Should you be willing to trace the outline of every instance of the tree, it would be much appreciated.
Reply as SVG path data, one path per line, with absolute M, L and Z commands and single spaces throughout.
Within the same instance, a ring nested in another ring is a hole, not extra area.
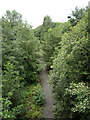
M 21 15 L 15 11 L 9 12 L 11 11 L 6 11 L 5 17 L 4 15 L 1 20 L 2 22 L 2 49 L 3 47 L 2 52 L 2 59 L 3 67 L 7 62 L 8 61 L 9 61 L 10 54 L 12 53 L 12 50 L 14 46 L 13 47 L 12 41 L 15 41 L 16 39 L 16 35 L 19 29 L 17 29 L 21 26 L 23 26 L 22 22 Z
M 15 64 L 17 71 L 19 71 L 20 75 L 25 78 L 26 81 L 33 82 L 38 80 L 37 74 L 39 71 L 40 66 L 39 65 L 38 58 L 36 58 L 40 55 L 38 55 L 39 47 L 39 42 L 36 37 L 35 38 L 32 28 L 31 30 L 31 26 L 26 23 L 23 22 L 21 18 L 21 15 L 15 11 L 9 12 L 11 11 L 7 11 L 5 17 L 2 18 L 2 25 L 3 43 L 2 45 L 3 49 L 3 66 L 9 61 L 10 61 L 14 64 Z M 4 67 L 3 68 L 4 70 Z
M 35 34 L 35 36 L 39 38 L 39 39 L 42 44 L 43 37 L 46 32 L 48 32 L 48 29 L 52 28 L 53 29 L 55 27 L 56 23 L 52 22 L 52 18 L 51 20 L 50 16 L 46 15 L 48 16 L 45 16 L 43 20 L 43 24 L 38 27 L 34 30 Z
M 61 24 L 57 24 L 52 30 L 52 28 L 48 29 L 48 31 L 44 33 L 42 41 L 42 47 L 43 53 L 43 57 L 47 65 L 47 67 L 49 70 L 52 63 L 52 61 L 55 56 L 54 56 L 56 49 L 56 47 L 58 47 L 61 40 L 61 38 L 64 32 L 66 32 L 68 29 L 68 23 L 59 23 Z
M 69 21 L 70 21 L 72 26 L 74 26 L 79 22 L 81 18 L 83 18 L 86 10 L 84 8 L 78 9 L 80 8 L 76 7 L 74 12 L 73 10 L 71 16 L 68 16 Z
M 45 26 L 50 25 L 50 24 L 52 21 L 50 17 L 50 15 L 49 17 L 48 15 L 44 17 L 43 24 Z
M 22 112 L 21 110 L 23 106 L 21 103 L 22 97 L 20 100 L 17 96 L 16 94 L 15 96 L 16 93 L 19 94 L 19 89 L 23 86 L 21 82 L 21 81 L 24 79 L 20 77 L 18 72 L 15 71 L 15 66 L 9 62 L 5 65 L 5 71 L 4 69 L 3 74 L 2 85 L 3 83 L 2 91 L 3 103 L 3 107 L 2 112 L 3 110 L 3 114 L 2 118 L 4 119 L 8 119 L 12 120 L 13 118 L 13 120 L 17 117 L 15 116 L 19 114 Z M 15 103 L 18 101 L 18 104 Z
M 17 12 L 14 10 L 11 12 L 8 10 L 7 9 L 5 16 L 2 17 L 3 20 L 8 22 L 10 25 L 12 29 L 14 26 L 18 26 L 20 22 L 21 24 L 22 22 L 22 15 Z
M 84 17 L 78 22 L 76 26 L 70 28 L 72 29 L 66 33 L 65 32 L 62 36 L 62 39 L 60 43 L 60 47 L 56 56 L 53 61 L 52 70 L 50 75 L 50 79 L 53 87 L 53 91 L 55 98 L 54 114 L 56 118 L 72 118 L 74 119 L 78 117 L 80 119 L 89 119 L 89 115 L 88 102 L 89 101 L 88 94 L 89 94 L 88 85 L 90 84 L 89 79 L 90 78 L 89 71 L 90 67 L 89 69 L 90 64 L 88 60 L 89 60 L 89 51 L 90 45 L 88 39 L 88 31 L 87 33 L 88 26 L 87 28 L 88 23 L 88 19 L 87 14 L 88 16 L 87 12 Z M 85 97 L 83 97 L 83 95 L 81 95 L 81 93 L 85 95 Z M 81 110 L 81 105 L 79 104 L 80 103 L 82 104 L 82 108 Z M 82 98 L 82 99 L 79 97 L 82 96 Z M 82 92 L 79 91 L 83 90 L 82 91 Z M 77 105 L 79 107 L 77 108 Z M 81 85 L 81 89 L 80 87 Z M 87 87 L 87 91 L 86 89 Z M 86 99 L 86 103 L 85 101 Z M 79 103 L 77 102 L 79 101 Z
M 16 66 L 18 66 L 18 70 L 19 70 L 21 75 L 25 78 L 26 81 L 30 83 L 33 82 L 38 81 L 37 72 L 38 74 L 39 70 L 40 67 L 38 59 L 39 55 L 39 51 L 40 45 L 39 41 L 34 35 L 33 31 L 28 29 L 27 27 L 22 27 L 20 31 L 18 32 L 16 37 L 16 41 L 13 42 L 14 46 L 17 46 L 15 47 L 14 47 L 13 51 L 15 54 L 12 53 L 12 54 L 15 58 L 14 64 L 16 61 Z M 17 44 L 18 42 L 18 46 Z

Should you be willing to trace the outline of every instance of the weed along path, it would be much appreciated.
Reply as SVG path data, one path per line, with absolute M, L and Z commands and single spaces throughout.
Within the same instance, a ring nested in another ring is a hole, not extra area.
M 44 118 L 53 118 L 52 112 L 53 102 L 53 98 L 51 92 L 51 86 L 48 82 L 49 77 L 48 72 L 44 69 L 43 69 L 40 74 L 40 77 L 41 83 L 43 87 L 43 89 L 45 93 L 46 103 L 43 109 L 43 114 Z

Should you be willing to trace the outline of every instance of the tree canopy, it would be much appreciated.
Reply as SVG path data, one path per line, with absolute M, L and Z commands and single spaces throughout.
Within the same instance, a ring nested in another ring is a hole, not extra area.
M 79 9 L 77 6 L 70 16 L 68 16 L 68 21 L 63 23 L 62 22 L 58 23 L 57 22 L 53 22 L 50 16 L 46 15 L 43 20 L 43 24 L 39 26 L 35 29 L 32 29 L 32 26 L 22 20 L 22 15 L 16 11 L 11 11 L 7 10 L 5 15 L 1 17 L 2 27 L 2 93 L 3 109 L 2 107 L 3 114 L 2 119 L 19 120 L 42 118 L 42 107 L 45 103 L 45 97 L 42 89 L 41 82 L 39 79 L 39 74 L 42 69 L 42 65 L 41 63 L 43 58 L 46 65 L 46 68 L 49 74 L 49 81 L 52 86 L 52 92 L 54 96 L 53 114 L 55 118 L 63 119 L 64 118 L 80 119 L 81 120 L 85 119 L 90 120 L 90 105 L 89 101 L 90 83 L 90 64 L 89 60 L 90 56 L 90 43 L 89 38 L 88 15 L 88 7 Z

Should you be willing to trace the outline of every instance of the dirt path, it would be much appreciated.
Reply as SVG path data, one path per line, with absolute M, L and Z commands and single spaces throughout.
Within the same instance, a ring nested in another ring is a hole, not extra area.
M 52 111 L 51 113 L 53 105 L 53 100 L 51 92 L 51 86 L 48 82 L 48 78 L 49 80 L 48 76 L 48 72 L 44 69 L 45 70 L 42 70 L 40 74 L 40 78 L 43 88 L 43 89 L 45 93 L 46 101 L 46 103 L 43 110 L 43 114 L 44 118 L 53 118 Z

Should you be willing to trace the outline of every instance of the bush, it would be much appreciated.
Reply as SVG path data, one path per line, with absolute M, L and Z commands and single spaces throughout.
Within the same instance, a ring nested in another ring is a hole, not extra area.
M 31 85 L 28 92 L 28 96 L 29 96 L 26 101 L 26 105 L 27 109 L 26 117 L 29 118 L 33 119 L 38 118 L 38 119 L 43 117 L 42 112 L 42 105 L 46 104 L 45 103 L 45 99 L 44 94 L 42 88 L 40 84 L 35 85 L 34 83 L 33 85 Z
M 28 110 L 26 116 L 28 119 L 33 119 L 31 120 L 39 119 L 43 117 L 42 114 L 42 108 L 39 106 L 37 106 L 30 101 L 29 100 L 27 104 Z
M 32 90 L 31 89 L 30 93 L 32 96 L 32 100 L 35 105 L 43 105 L 45 103 L 45 99 L 44 92 L 40 84 L 37 84 L 37 86 L 34 86 Z
M 89 111 L 90 113 L 89 108 L 90 108 L 89 105 L 90 107 L 89 98 L 89 90 L 88 86 L 85 85 L 85 83 L 81 82 L 77 83 L 70 83 L 70 87 L 68 88 L 66 88 L 64 96 L 67 98 L 66 101 L 67 102 L 69 103 L 67 107 L 66 106 L 66 110 L 68 107 L 71 111 L 70 113 L 71 115 L 72 118 L 73 116 L 81 119 L 85 119 L 89 120 Z
M 43 105 L 45 102 L 45 97 L 43 93 L 43 91 L 40 87 L 38 90 L 34 91 L 33 95 L 34 95 L 32 99 L 34 103 L 34 104 L 39 105 Z
M 21 102 L 21 99 L 19 99 L 18 98 L 15 93 L 17 90 L 17 94 L 19 94 L 20 87 L 21 89 L 23 86 L 23 84 L 21 83 L 23 79 L 24 78 L 20 77 L 18 72 L 15 72 L 15 66 L 9 62 L 5 65 L 5 70 L 3 71 L 2 82 L 3 85 L 2 90 L 3 103 L 3 107 L 2 112 L 3 110 L 3 114 L 2 118 L 9 119 L 7 118 L 12 119 L 14 119 L 12 120 L 16 119 L 16 116 L 20 114 L 21 114 L 23 105 Z M 17 99 L 18 100 L 18 104 L 15 103 L 17 103 Z
M 50 80 L 52 84 L 53 90 L 54 95 L 55 93 L 55 100 L 54 113 L 55 117 L 60 118 L 75 118 L 76 112 L 78 117 L 79 115 L 79 120 L 87 116 L 85 114 L 87 114 L 88 116 L 89 111 L 86 107 L 87 111 L 86 113 L 84 114 L 81 111 L 83 111 L 86 106 L 87 103 L 86 102 L 84 107 L 83 105 L 81 109 L 79 104 L 79 107 L 78 105 L 79 111 L 75 112 L 74 111 L 72 116 L 72 110 L 77 110 L 78 101 L 77 103 L 76 101 L 76 97 L 75 99 L 73 95 L 73 100 L 69 97 L 65 96 L 66 90 L 67 88 L 68 90 L 72 82 L 78 85 L 77 90 L 77 91 L 82 90 L 82 91 L 84 95 L 83 88 L 86 92 L 85 93 L 86 97 L 88 95 L 87 90 L 83 86 L 85 85 L 80 83 L 80 85 L 79 86 L 78 82 L 84 82 L 88 87 L 90 83 L 89 81 L 90 77 L 89 68 L 90 70 L 90 66 L 89 59 L 90 45 L 88 40 L 87 25 L 88 27 L 87 17 L 87 13 L 86 13 L 84 18 L 81 19 L 80 22 L 78 22 L 76 26 L 70 28 L 71 30 L 66 33 L 63 34 L 62 39 L 60 43 L 60 47 L 58 48 L 58 52 L 54 60 L 53 61 L 52 69 L 53 69 L 50 74 Z M 79 102 L 83 104 L 84 104 L 85 101 L 83 100 L 87 100 L 82 97 L 82 99 L 79 99 Z M 76 103 L 72 105 L 72 108 L 70 105 L 72 102 L 73 101 Z M 81 84 L 82 86 L 82 88 L 78 88 L 80 87 Z M 73 88 L 72 93 L 74 89 L 75 88 Z M 73 105 L 75 106 L 73 109 Z M 76 96 L 80 97 L 79 95 Z M 75 94 L 77 94 L 76 92 Z

